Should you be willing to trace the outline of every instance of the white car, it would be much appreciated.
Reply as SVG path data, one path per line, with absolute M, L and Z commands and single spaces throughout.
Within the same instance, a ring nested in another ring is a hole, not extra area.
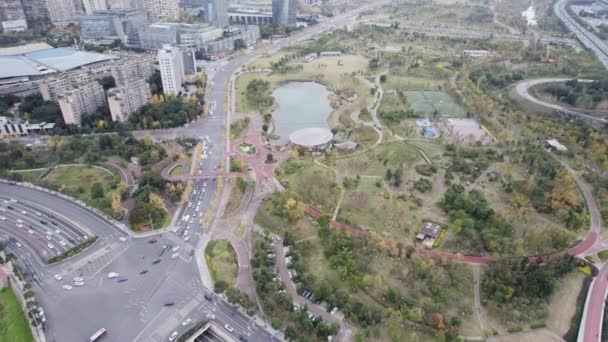
M 207 316 L 206 317 L 211 320 L 215 320 L 216 316 L 212 313 L 207 313 Z
M 180 246 L 176 246 L 172 248 L 173 253 L 174 252 L 177 252 L 180 248 Z
M 17 200 L 11 198 L 10 201 L 14 203 L 18 202 L 17 201 Z
M 56 233 L 57 235 L 61 234 L 61 231 L 58 229 L 56 229 L 55 231 L 55 235 Z
M 176 331 L 174 331 L 169 337 L 169 341 L 174 341 L 178 336 L 178 332 Z
M 67 246 L 67 243 L 65 241 L 61 240 L 59 241 L 61 242 L 59 242 L 61 246 L 65 246 L 63 247 Z
M 35 215 L 37 216 L 41 216 L 43 215 L 39 212 L 35 212 Z
M 227 324 L 223 327 L 229 332 L 233 332 L 234 331 L 234 327 L 233 329 L 229 324 Z
M 112 272 L 108 273 L 107 277 L 110 279 L 116 278 L 120 275 L 119 274 L 115 272 Z
M 34 234 L 34 230 L 30 229 L 28 231 L 29 234 L 33 235 Z
M 22 210 L 21 213 L 22 215 L 26 215 L 28 213 L 26 211 Z
M 21 243 L 17 242 L 15 243 L 18 248 L 21 248 L 23 245 Z
M 186 242 L 190 240 L 190 236 L 186 236 L 184 239 L 185 243 Z
M 122 242 L 126 242 L 128 240 L 124 237 L 122 236 L 118 238 L 120 239 L 119 240 Z
M 72 286 L 68 285 L 64 285 L 62 286 L 64 290 L 71 290 L 72 288 Z
M 74 285 L 80 287 L 84 286 L 84 282 L 82 281 L 78 281 L 80 282 L 74 282 Z
M 186 319 L 186 320 L 182 322 L 182 326 L 186 326 L 190 324 L 193 321 L 191 320 L 193 319 L 190 318 Z
M 5 219 L 6 221 L 6 217 L 2 216 L 0 216 L 0 220 L 4 221 Z
M 46 239 L 50 241 L 51 239 L 52 241 L 52 237 L 50 235 L 46 235 Z
M 24 222 L 20 219 L 17 219 L 16 222 L 18 223 L 22 223 Z
M 175 253 L 171 255 L 171 259 L 176 259 L 179 255 L 179 253 Z
M 82 282 L 84 281 L 82 277 L 74 277 L 73 280 L 75 283 L 78 282 Z
M 54 245 L 53 245 L 49 243 L 48 245 L 47 243 L 47 247 L 50 249 L 53 249 L 54 247 Z
M 58 274 L 56 274 L 53 276 L 57 281 L 61 281 L 62 280 L 62 276 Z

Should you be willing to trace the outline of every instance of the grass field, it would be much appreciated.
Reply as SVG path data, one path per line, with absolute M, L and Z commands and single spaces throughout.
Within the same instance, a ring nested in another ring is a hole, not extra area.
M 377 179 L 361 178 L 357 189 L 349 189 L 345 194 L 338 217 L 341 221 L 350 223 L 358 227 L 377 232 L 382 236 L 395 238 L 406 241 L 410 241 L 415 235 L 421 223 L 421 218 L 416 211 L 417 207 L 411 202 L 405 200 L 401 200 L 390 196 L 383 186 L 379 187 L 375 184 Z
M 170 172 L 170 176 L 178 176 L 182 174 L 183 170 L 183 166 L 181 165 L 177 165 L 177 166 L 173 168 Z
M 10 288 L 5 288 L 0 291 L 0 308 L 3 308 L 0 312 L 0 341 L 21 342 L 33 342 L 34 339 L 26 318 L 18 301 L 16 296 Z
M 394 74 L 389 74 L 386 79 L 381 85 L 384 91 L 397 90 L 438 90 L 446 85 L 447 80 L 439 80 L 427 78 L 418 77 L 414 76 L 409 76 Z
M 320 210 L 328 212 L 333 211 L 339 196 L 339 189 L 335 181 L 335 177 L 333 172 L 309 159 L 289 162 L 286 166 L 285 171 L 290 167 L 294 167 L 289 172 L 285 172 L 280 179 L 288 191 L 295 193 L 302 197 L 304 201 L 310 204 Z
M 103 185 L 104 190 L 110 189 L 111 183 L 115 181 L 116 177 L 111 171 L 89 166 L 67 166 L 65 167 L 58 167 L 45 178 L 45 181 L 50 183 L 72 194 L 79 194 L 80 197 L 86 199 L 84 200 L 90 199 L 92 184 L 98 182 Z
M 36 171 L 32 171 L 14 172 L 14 173 L 22 176 L 24 182 L 35 183 L 37 182 L 44 171 L 45 170 L 34 170 Z
M 343 175 L 351 177 L 362 176 L 375 176 L 384 177 L 386 173 L 387 168 L 394 170 L 398 168 L 404 168 L 404 175 L 407 169 L 413 168 L 413 165 L 422 160 L 419 154 L 413 148 L 401 143 L 388 143 L 381 146 L 370 152 L 361 153 L 356 156 L 351 158 L 341 159 L 336 161 L 336 167 Z
M 551 298 L 549 303 L 547 323 L 547 328 L 549 329 L 558 335 L 564 336 L 570 327 L 570 321 L 576 310 L 577 297 L 582 287 L 583 281 L 585 277 L 581 272 L 573 272 L 563 279 L 557 284 L 556 289 Z
M 436 111 L 440 117 L 461 118 L 466 116 L 466 112 L 463 107 L 456 103 L 454 99 L 447 93 L 442 91 L 404 91 L 409 105 L 409 109 L 411 109 L 417 114 L 421 116 L 433 116 Z
M 236 254 L 231 244 L 226 240 L 214 240 L 209 242 L 205 249 L 205 257 L 212 276 L 215 282 L 219 281 L 223 281 L 230 285 L 235 285 L 236 281 L 238 265 L 237 263 Z

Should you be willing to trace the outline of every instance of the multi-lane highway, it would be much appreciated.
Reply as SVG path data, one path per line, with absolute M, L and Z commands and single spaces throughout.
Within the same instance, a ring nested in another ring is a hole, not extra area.
M 530 93 L 530 88 L 541 84 L 552 83 L 562 83 L 571 80 L 570 78 L 541 78 L 543 79 L 526 80 L 521 82 L 516 85 L 515 89 L 518 95 L 530 102 L 548 109 L 560 112 L 594 122 L 598 122 L 604 124 L 608 123 L 608 120 L 597 115 L 591 115 L 580 110 L 555 104 L 540 100 Z M 593 82 L 593 80 L 579 79 L 578 82 L 586 83 Z
M 582 44 L 593 51 L 604 66 L 604 67 L 608 68 L 608 45 L 594 34 L 589 31 L 569 14 L 566 8 L 569 0 L 558 0 L 554 6 L 554 11 L 560 19 L 577 37 Z

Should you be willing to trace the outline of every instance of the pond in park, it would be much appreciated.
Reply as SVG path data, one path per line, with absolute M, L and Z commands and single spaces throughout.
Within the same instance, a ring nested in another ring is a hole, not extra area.
M 329 98 L 330 93 L 324 85 L 314 82 L 287 82 L 278 87 L 272 94 L 279 106 L 272 114 L 276 126 L 273 134 L 279 136 L 278 143 L 283 144 L 288 142 L 289 136 L 293 132 L 303 128 L 314 127 L 328 128 L 327 118 L 332 110 Z

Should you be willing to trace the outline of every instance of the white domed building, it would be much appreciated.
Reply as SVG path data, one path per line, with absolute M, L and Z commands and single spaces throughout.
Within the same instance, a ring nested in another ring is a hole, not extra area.
M 293 144 L 302 148 L 309 151 L 323 151 L 330 147 L 331 147 L 332 141 L 334 137 L 332 132 L 325 128 L 306 128 L 295 131 L 289 137 L 289 141 Z

